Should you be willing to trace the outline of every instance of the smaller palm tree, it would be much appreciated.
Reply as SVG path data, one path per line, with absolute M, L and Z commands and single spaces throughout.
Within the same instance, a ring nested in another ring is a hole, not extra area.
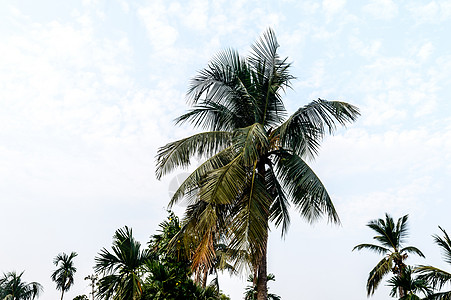
M 38 297 L 42 293 L 43 289 L 42 285 L 36 282 L 27 283 L 22 281 L 22 276 L 24 272 L 19 273 L 18 275 L 15 271 L 4 274 L 0 281 L 0 299 L 5 300 L 32 300 Z
M 390 296 L 395 297 L 399 296 L 399 291 L 404 291 L 404 296 L 398 299 L 403 300 L 418 300 L 422 299 L 416 294 L 421 293 L 428 298 L 432 293 L 432 289 L 426 280 L 419 277 L 414 277 L 414 271 L 411 266 L 408 266 L 403 269 L 402 273 L 398 276 L 393 276 L 388 282 L 388 286 L 392 287 L 390 294 Z
M 417 248 L 412 246 L 403 247 L 408 235 L 408 226 L 407 228 L 408 215 L 399 218 L 396 224 L 391 216 L 386 213 L 384 219 L 372 220 L 366 225 L 377 233 L 377 235 L 373 237 L 381 245 L 369 244 L 360 244 L 354 247 L 352 251 L 366 249 L 384 255 L 384 256 L 370 272 L 367 281 L 367 297 L 373 294 L 385 275 L 391 272 L 396 276 L 400 276 L 406 267 L 404 262 L 410 252 L 424 258 L 424 254 Z M 405 294 L 402 288 L 400 288 L 399 293 L 401 298 Z
M 57 290 L 61 290 L 62 294 L 61 295 L 61 300 L 62 300 L 65 292 L 67 292 L 74 283 L 74 275 L 77 269 L 74 266 L 73 260 L 78 254 L 75 252 L 71 252 L 70 256 L 65 253 L 61 253 L 56 256 L 53 261 L 54 265 L 58 267 L 52 274 L 51 278 L 57 285 Z
M 431 283 L 434 289 L 440 290 L 447 284 L 451 284 L 451 273 L 436 267 L 430 266 L 418 266 L 418 273 L 420 273 L 420 278 L 424 279 Z M 451 240 L 449 236 L 445 230 L 439 226 L 444 236 L 433 235 L 434 241 L 437 245 L 441 248 L 445 262 L 451 265 Z M 438 299 L 440 300 L 451 299 L 451 291 L 446 291 L 444 292 L 439 292 L 435 293 L 427 299 Z
M 139 299 L 142 293 L 142 281 L 141 277 L 144 270 L 144 265 L 151 257 L 151 253 L 147 249 L 141 250 L 141 244 L 134 239 L 131 229 L 126 226 L 117 230 L 113 238 L 112 253 L 104 248 L 95 259 L 95 264 L 94 268 L 97 273 L 102 276 L 99 281 L 98 295 L 100 299 L 107 299 L 120 300 L 125 299 L 134 300 Z
M 253 284 L 247 286 L 245 292 L 245 300 L 256 300 L 257 298 L 257 287 L 255 283 L 256 281 L 253 275 L 249 275 L 249 276 L 247 281 Z M 267 299 L 270 300 L 280 300 L 281 298 L 280 296 L 268 292 L 267 295 Z M 267 281 L 275 281 L 275 275 L 271 273 L 267 275 Z

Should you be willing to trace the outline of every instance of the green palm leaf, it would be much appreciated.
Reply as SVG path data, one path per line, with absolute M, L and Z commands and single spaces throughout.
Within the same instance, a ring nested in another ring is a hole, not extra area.
M 177 141 L 169 143 L 158 150 L 157 157 L 157 162 L 156 175 L 158 179 L 169 172 L 178 167 L 185 167 L 189 165 L 191 160 L 194 155 L 202 156 L 203 155 L 208 156 L 212 155 L 228 146 L 232 136 L 229 132 L 203 132 Z
M 306 156 L 312 158 L 318 154 L 319 146 L 321 140 L 326 132 L 326 127 L 330 134 L 334 132 L 336 128 L 335 121 L 342 125 L 353 122 L 360 114 L 358 109 L 354 106 L 343 102 L 318 99 L 299 109 L 286 121 L 278 128 L 280 135 L 281 143 L 282 147 L 293 150 L 294 152 L 302 157 Z
M 312 222 L 318 219 L 325 213 L 329 220 L 339 224 L 339 218 L 337 213 L 328 193 L 319 178 L 301 157 L 289 153 L 285 151 L 275 152 L 276 172 L 296 208 L 300 211 L 301 216 L 305 218 L 308 222 Z

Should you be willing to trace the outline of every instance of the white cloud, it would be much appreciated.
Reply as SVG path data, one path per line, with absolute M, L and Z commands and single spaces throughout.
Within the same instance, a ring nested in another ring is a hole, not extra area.
M 451 3 L 448 1 L 431 1 L 425 5 L 424 2 L 414 3 L 410 3 L 407 7 L 411 13 L 413 18 L 419 23 L 436 23 L 445 21 L 451 19 Z
M 432 43 L 430 42 L 428 42 L 423 45 L 422 45 L 418 51 L 417 56 L 422 60 L 428 59 L 430 57 L 434 50 L 434 47 Z
M 398 13 L 398 7 L 396 3 L 395 3 L 391 0 L 371 0 L 369 3 L 362 8 L 364 12 L 373 16 L 374 18 L 379 19 L 391 19 L 395 17 Z
M 178 30 L 174 26 L 170 25 L 167 15 L 167 10 L 162 1 L 152 1 L 148 6 L 138 9 L 138 15 L 142 21 L 145 25 L 150 42 L 156 51 L 170 51 L 174 45 L 179 35 Z
M 346 0 L 323 0 L 322 3 L 323 10 L 325 11 L 326 15 L 328 15 L 330 17 L 336 14 L 342 10 L 346 4 Z
M 374 56 L 378 55 L 378 53 L 380 49 L 382 44 L 380 40 L 365 41 L 365 42 L 362 41 L 356 37 L 355 38 L 354 36 L 349 38 L 350 46 L 351 49 L 355 51 L 358 55 L 368 58 L 374 57 Z

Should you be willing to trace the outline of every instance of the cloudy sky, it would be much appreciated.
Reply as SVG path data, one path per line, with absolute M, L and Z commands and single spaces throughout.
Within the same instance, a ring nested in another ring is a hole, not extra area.
M 341 217 L 342 226 L 332 226 L 323 221 L 310 226 L 293 212 L 293 222 L 287 237 L 281 241 L 279 229 L 271 230 L 268 270 L 276 275 L 276 282 L 270 283 L 270 290 L 286 299 L 364 299 L 367 274 L 380 258 L 374 253 L 350 252 L 357 243 L 371 242 L 372 232 L 364 226 L 369 220 L 382 217 L 386 211 L 396 218 L 410 214 L 410 243 L 423 250 L 428 259 L 409 258 L 408 263 L 431 264 L 450 269 L 441 259 L 439 250 L 432 242 L 431 234 L 439 233 L 438 224 L 450 231 L 451 127 L 451 43 L 449 37 L 451 26 L 451 5 L 450 1 L 388 0 L 356 1 L 342 0 L 300 1 L 227 1 L 221 0 L 159 1 L 94 0 L 76 1 L 4 1 L 0 3 L 0 272 L 25 270 L 24 281 L 39 281 L 44 287 L 43 299 L 56 299 L 59 295 L 50 279 L 53 258 L 60 252 L 79 252 L 75 262 L 78 269 L 75 284 L 65 298 L 89 293 L 88 282 L 82 279 L 93 272 L 94 258 L 102 247 L 110 247 L 114 231 L 125 225 L 131 226 L 137 239 L 145 244 L 166 215 L 165 209 L 176 177 L 187 171 L 180 170 L 159 181 L 155 179 L 155 153 L 160 146 L 193 133 L 190 127 L 174 127 L 173 120 L 187 109 L 184 96 L 190 79 L 219 50 L 232 47 L 246 55 L 250 45 L 269 26 L 275 30 L 281 47 L 279 53 L 293 62 L 292 73 L 297 78 L 285 96 L 285 104 L 291 112 L 317 98 L 346 101 L 360 107 L 362 115 L 356 123 L 325 139 L 319 157 L 311 164 L 328 189 Z M 234 299 L 241 299 L 246 283 L 243 277 L 230 278 L 226 275 L 220 278 L 223 290 Z M 372 299 L 388 299 L 388 287 L 381 286 Z M 184 211 L 182 205 L 174 209 L 180 214 Z

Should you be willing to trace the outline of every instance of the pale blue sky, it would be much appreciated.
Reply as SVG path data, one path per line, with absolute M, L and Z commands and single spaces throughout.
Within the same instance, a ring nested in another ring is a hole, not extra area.
M 183 169 L 157 182 L 154 175 L 156 148 L 193 132 L 189 127 L 174 127 L 172 120 L 187 109 L 184 97 L 190 79 L 219 50 L 231 47 L 246 55 L 251 43 L 269 26 L 275 30 L 281 47 L 279 53 L 293 62 L 292 74 L 297 77 L 284 99 L 290 112 L 316 98 L 347 101 L 361 108 L 362 116 L 355 124 L 325 139 L 319 156 L 312 165 L 332 196 L 342 221 L 342 227 L 330 226 L 324 221 L 311 226 L 295 216 L 286 240 L 281 240 L 279 230 L 273 230 L 270 240 L 269 269 L 277 277 L 270 290 L 286 299 L 366 299 L 365 282 L 369 271 L 379 258 L 376 254 L 350 252 L 357 243 L 371 242 L 372 233 L 364 224 L 389 212 L 395 217 L 410 213 L 411 234 L 410 243 L 425 251 L 427 261 L 411 257 L 408 262 L 445 266 L 431 237 L 440 225 L 451 232 L 449 192 L 451 173 L 451 41 L 451 1 L 398 1 L 384 0 L 362 1 L 331 0 L 317 1 L 136 1 L 114 0 L 56 1 L 4 1 L 0 2 L 0 186 L 2 207 L 0 211 L 0 272 L 26 270 L 24 280 L 43 283 L 45 291 L 41 299 L 55 299 L 59 295 L 50 279 L 53 257 L 62 252 L 77 251 L 76 265 L 78 269 L 75 285 L 67 295 L 67 300 L 89 291 L 85 276 L 91 274 L 95 256 L 102 247 L 109 247 L 114 230 L 125 225 L 131 226 L 138 240 L 145 244 L 164 218 L 170 181 Z M 241 299 L 246 280 L 224 276 L 221 280 L 222 289 L 234 299 Z M 382 286 L 372 299 L 388 299 L 388 289 Z

